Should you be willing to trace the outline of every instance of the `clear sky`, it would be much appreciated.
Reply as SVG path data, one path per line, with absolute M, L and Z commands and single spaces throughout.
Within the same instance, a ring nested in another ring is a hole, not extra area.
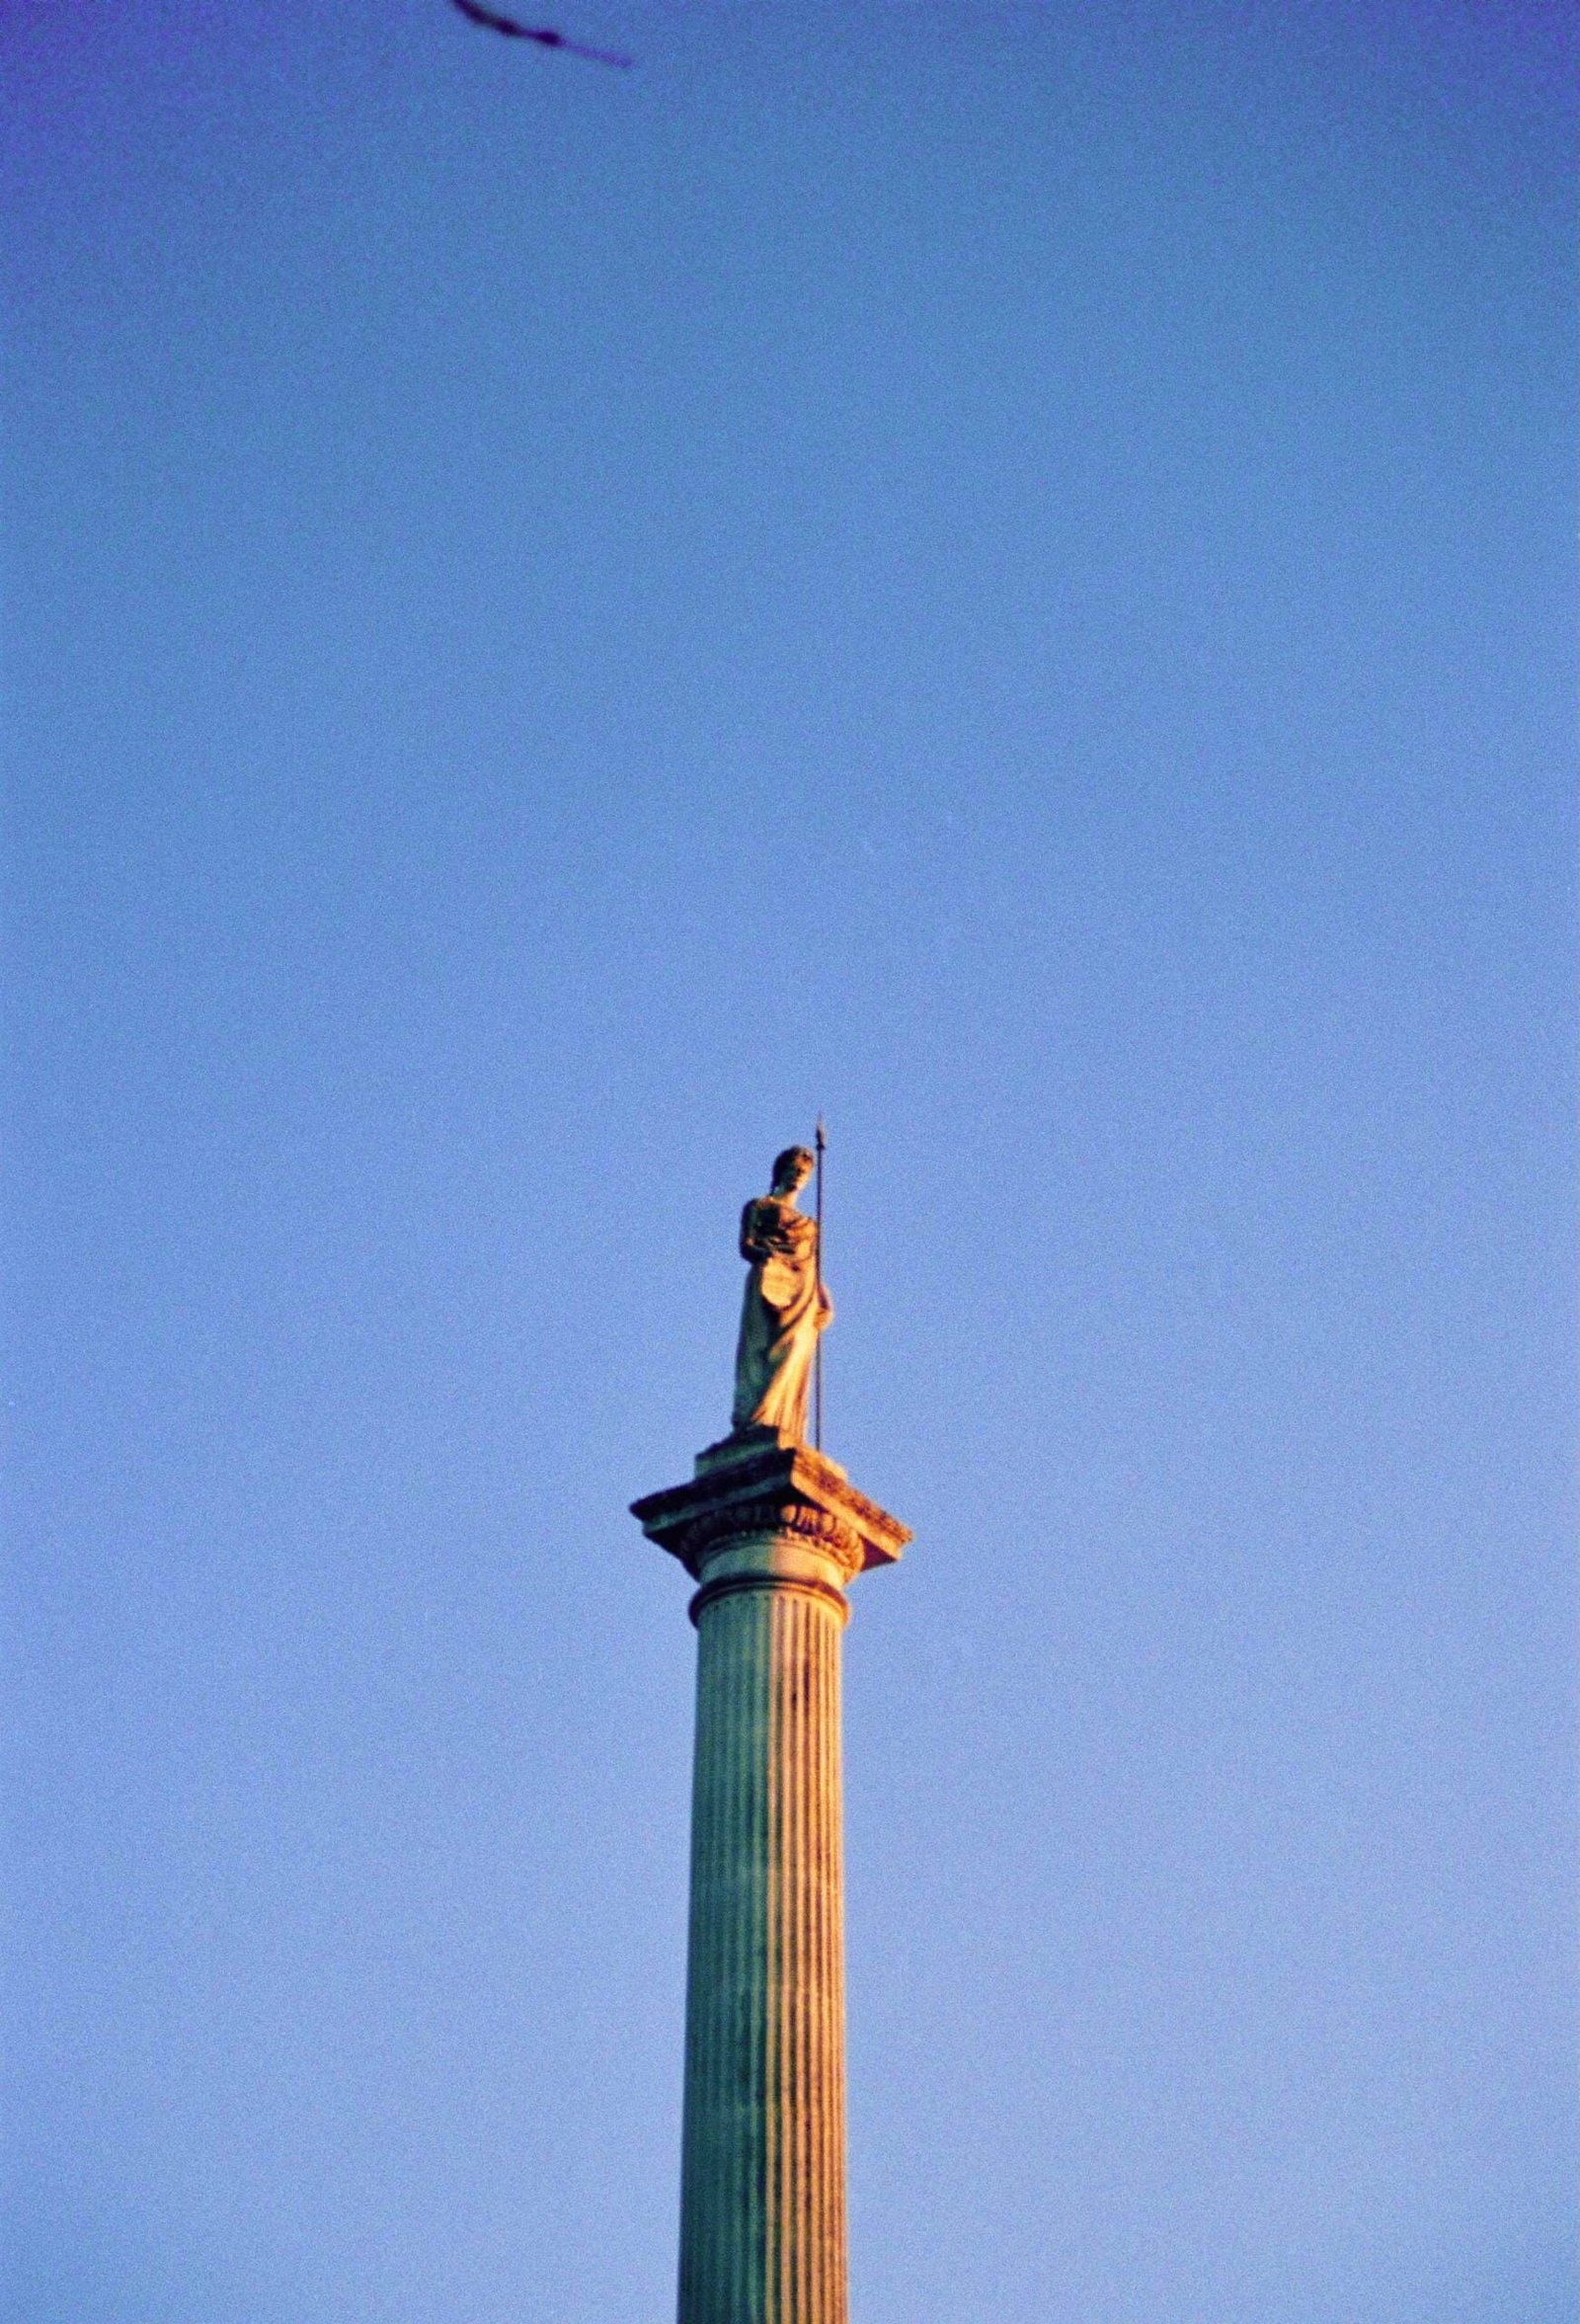
M 846 1660 L 855 2324 L 1568 2324 L 1574 2312 L 1569 1523 L 1575 37 L 1567 8 L 1529 0 L 556 0 L 555 24 L 638 54 L 625 75 L 482 35 L 438 0 L 10 0 L 3 23 L 12 1769 L 10 2324 L 615 2324 L 671 2311 L 675 2227 L 692 1634 L 683 1577 L 626 1515 L 727 1422 L 740 1204 L 823 1108 L 830 1125 L 829 1449 L 916 1532 L 904 1564 L 858 1583 Z

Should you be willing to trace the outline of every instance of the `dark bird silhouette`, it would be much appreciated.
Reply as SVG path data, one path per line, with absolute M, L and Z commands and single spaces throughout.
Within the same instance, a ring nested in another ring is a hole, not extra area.
M 628 68 L 634 63 L 632 58 L 580 43 L 555 30 L 530 27 L 481 4 L 479 0 L 451 0 L 451 4 L 469 21 L 507 37 L 531 41 L 541 46 L 615 67 Z

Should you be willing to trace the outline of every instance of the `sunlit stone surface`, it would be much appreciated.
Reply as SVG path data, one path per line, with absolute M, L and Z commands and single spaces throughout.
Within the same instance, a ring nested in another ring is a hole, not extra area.
M 843 1932 L 840 1763 L 840 1637 L 849 1612 L 844 1588 L 857 1571 L 898 1558 L 908 1531 L 850 1487 L 843 1470 L 789 1434 L 749 1427 L 698 1457 L 695 1481 L 634 1504 L 646 1533 L 679 1558 L 699 1584 L 691 1608 L 698 1635 L 678 2316 L 681 2324 L 846 2324 Z
M 776 1157 L 769 1193 L 747 1202 L 741 1219 L 740 1251 L 749 1264 L 738 1342 L 732 1419 L 736 1430 L 764 1426 L 797 1441 L 806 1439 L 809 1391 L 819 1338 L 832 1318 L 832 1303 L 822 1280 L 819 1225 L 799 1211 L 796 1199 L 817 1165 L 814 1151 L 793 1146 Z

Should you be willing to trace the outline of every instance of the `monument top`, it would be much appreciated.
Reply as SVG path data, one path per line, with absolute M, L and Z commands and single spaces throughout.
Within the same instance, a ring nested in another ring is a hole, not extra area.
M 645 1496 L 631 1505 L 647 1536 L 676 1557 L 697 1577 L 705 1555 L 722 1539 L 780 1529 L 822 1537 L 834 1547 L 849 1573 L 896 1562 L 912 1535 L 908 1527 L 850 1485 L 845 1470 L 813 1447 L 782 1432 L 764 1427 L 739 1431 L 696 1456 L 694 1481 Z
M 796 1145 L 775 1158 L 768 1194 L 750 1199 L 741 1215 L 740 1251 L 749 1264 L 737 1349 L 732 1433 L 697 1455 L 692 1482 L 639 1499 L 631 1507 L 647 1533 L 697 1577 L 723 1542 L 781 1532 L 817 1541 L 846 1575 L 895 1561 L 911 1535 L 907 1527 L 851 1486 L 844 1470 L 807 1441 L 809 1385 L 820 1336 L 834 1313 L 822 1278 L 819 1224 L 797 1208 L 797 1197 L 817 1163 L 813 1151 Z
M 736 1430 L 765 1426 L 799 1442 L 807 1437 L 809 1389 L 819 1338 L 832 1319 L 833 1308 L 822 1278 L 819 1223 L 798 1209 L 797 1197 L 816 1167 L 816 1155 L 807 1148 L 792 1145 L 774 1161 L 769 1191 L 748 1201 L 741 1216 L 739 1248 L 749 1265 L 738 1339 L 732 1419 Z

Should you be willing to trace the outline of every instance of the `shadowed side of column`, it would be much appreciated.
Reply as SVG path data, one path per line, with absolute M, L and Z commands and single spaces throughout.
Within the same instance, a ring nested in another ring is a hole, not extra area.
M 699 1612 L 681 2200 L 679 2314 L 683 2324 L 757 2324 L 764 2314 L 761 2279 L 765 2168 L 767 1809 L 770 1644 L 768 1594 L 737 1591 Z

